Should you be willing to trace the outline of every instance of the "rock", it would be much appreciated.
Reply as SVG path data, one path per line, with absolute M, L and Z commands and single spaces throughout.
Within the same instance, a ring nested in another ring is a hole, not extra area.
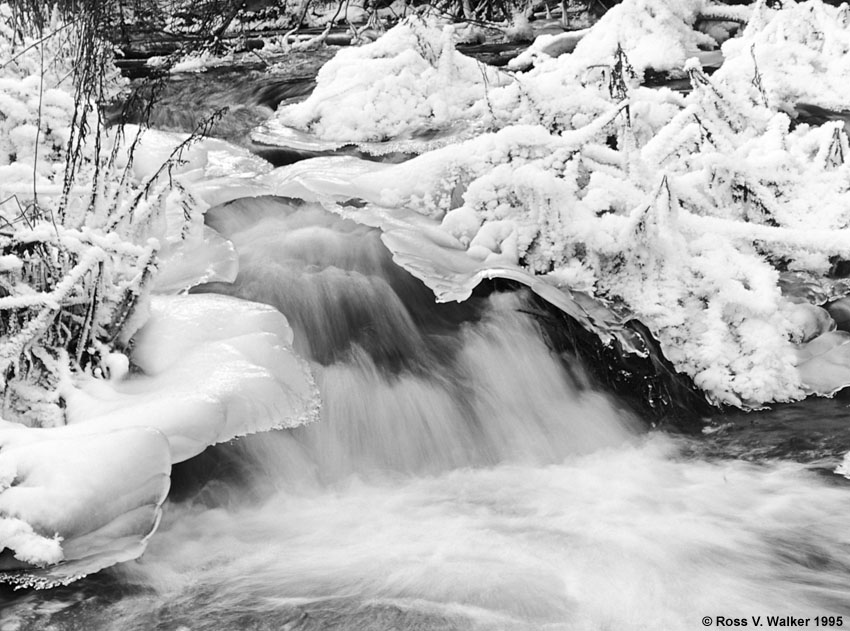
M 842 331 L 850 331 L 850 297 L 845 297 L 828 304 L 826 308 L 829 314 L 835 322 L 838 329 Z

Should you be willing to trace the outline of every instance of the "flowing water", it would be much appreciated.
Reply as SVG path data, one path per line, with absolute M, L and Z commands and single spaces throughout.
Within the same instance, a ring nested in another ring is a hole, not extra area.
M 325 403 L 320 423 L 251 437 L 210 449 L 174 470 L 174 488 L 163 522 L 143 558 L 51 592 L 3 593 L 2 630 L 409 630 L 697 629 L 705 617 L 789 615 L 850 615 L 850 492 L 843 478 L 823 472 L 847 436 L 837 429 L 828 448 L 815 446 L 806 458 L 819 466 L 799 464 L 793 446 L 764 452 L 757 421 L 800 416 L 820 408 L 804 405 L 791 412 L 728 419 L 737 428 L 708 439 L 646 431 L 646 424 L 592 384 L 578 364 L 549 350 L 524 292 L 481 292 L 462 305 L 436 305 L 427 289 L 393 264 L 376 231 L 340 219 L 308 205 L 270 199 L 235 202 L 210 212 L 209 223 L 232 239 L 240 253 L 241 272 L 236 284 L 201 287 L 269 303 L 281 310 L 294 327 L 299 352 L 311 360 Z M 833 427 L 845 424 L 844 402 L 828 403 Z

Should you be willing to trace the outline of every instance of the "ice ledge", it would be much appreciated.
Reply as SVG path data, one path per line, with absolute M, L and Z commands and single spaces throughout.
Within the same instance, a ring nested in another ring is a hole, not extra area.
M 68 425 L 56 428 L 31 428 L 0 420 L 0 581 L 23 587 L 44 588 L 67 583 L 114 564 L 140 557 L 158 524 L 170 483 L 171 465 L 198 454 L 208 446 L 246 434 L 308 423 L 319 416 L 319 394 L 308 365 L 291 348 L 292 332 L 284 316 L 267 306 L 222 295 L 154 296 L 149 321 L 136 337 L 132 361 L 144 374 L 116 375 L 111 379 L 89 377 L 64 387 Z

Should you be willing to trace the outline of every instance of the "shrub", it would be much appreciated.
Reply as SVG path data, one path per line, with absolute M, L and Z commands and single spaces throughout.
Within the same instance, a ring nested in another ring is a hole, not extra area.
M 156 266 L 157 241 L 149 238 L 166 204 L 179 204 L 189 216 L 192 200 L 170 179 L 170 166 L 179 160 L 179 151 L 147 182 L 138 182 L 133 173 L 133 158 L 141 132 L 134 139 L 125 139 L 120 128 L 106 128 L 104 108 L 126 85 L 112 62 L 112 46 L 101 36 L 116 23 L 115 4 L 95 2 L 62 2 L 49 6 L 28 0 L 0 5 L 0 57 L 9 60 L 0 67 L 0 383 L 4 392 L 0 416 L 37 427 L 63 424 L 62 387 L 73 371 L 84 370 L 98 376 L 108 375 L 113 353 L 122 351 L 143 319 L 145 298 Z

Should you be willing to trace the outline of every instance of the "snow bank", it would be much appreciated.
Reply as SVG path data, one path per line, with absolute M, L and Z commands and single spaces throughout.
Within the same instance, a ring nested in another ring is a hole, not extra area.
M 100 370 L 110 352 L 126 343 L 145 318 L 145 297 L 151 289 L 160 251 L 167 273 L 160 285 L 162 289 L 184 289 L 203 280 L 232 278 L 234 263 L 204 261 L 204 252 L 225 253 L 226 244 L 217 243 L 217 252 L 203 231 L 202 207 L 174 174 L 192 139 L 177 139 L 154 166 L 150 162 L 157 151 L 146 151 L 153 142 L 140 143 L 141 129 L 106 129 L 100 107 L 116 96 L 125 83 L 111 61 L 112 47 L 85 29 L 86 20 L 62 24 L 59 10 L 41 32 L 5 4 L 0 4 L 0 57 L 7 60 L 0 67 L 0 221 L 5 228 L 0 236 L 0 288 L 0 382 L 5 392 L 0 411 L 5 418 L 40 428 L 64 424 L 58 381 L 63 370 Z M 90 45 L 84 59 L 77 57 L 83 37 Z M 73 92 L 81 82 L 88 86 L 76 100 Z
M 64 582 L 141 554 L 158 522 L 172 464 L 192 457 L 210 445 L 249 433 L 302 424 L 316 418 L 319 398 L 308 367 L 292 350 L 292 334 L 284 317 L 271 308 L 229 298 L 202 296 L 151 296 L 152 292 L 182 292 L 202 282 L 234 280 L 239 265 L 232 244 L 203 224 L 204 202 L 189 189 L 200 179 L 211 181 L 238 170 L 247 180 L 269 170 L 269 164 L 222 142 L 131 127 L 105 129 L 94 98 L 108 99 L 123 84 L 109 62 L 94 84 L 105 88 L 88 102 L 74 100 L 74 38 L 92 36 L 70 24 L 47 24 L 48 37 L 27 33 L 6 4 L 0 4 L 0 70 L 0 225 L 0 383 L 4 392 L 0 424 L 0 581 L 41 587 Z
M 540 61 L 539 67 L 524 75 L 512 75 L 486 66 L 453 50 L 457 36 L 451 27 L 410 17 L 370 45 L 342 50 L 320 70 L 315 91 L 305 102 L 279 108 L 275 118 L 256 132 L 255 139 L 291 147 L 292 128 L 336 145 L 357 144 L 365 151 L 381 150 L 368 144 L 381 141 L 429 138 L 437 132 L 451 133 L 455 140 L 513 123 L 542 124 L 550 128 L 571 129 L 585 125 L 609 105 L 612 73 L 620 73 L 618 55 L 623 51 L 628 59 L 629 81 L 635 85 L 647 69 L 680 71 L 685 61 L 703 48 L 717 48 L 715 40 L 693 27 L 705 1 L 631 0 L 614 7 L 591 30 L 541 38 L 523 58 Z M 574 53 L 553 59 L 546 53 L 574 48 Z M 410 145 L 408 151 L 424 152 L 434 147 Z
M 729 152 L 729 163 L 711 147 L 703 165 L 691 147 L 680 154 L 684 162 L 675 166 L 653 141 L 638 156 L 626 156 L 590 142 L 577 143 L 569 133 L 551 137 L 542 129 L 509 128 L 453 148 L 452 159 L 431 153 L 377 175 L 385 184 L 374 202 L 407 206 L 439 220 L 474 259 L 514 264 L 580 289 L 591 287 L 598 297 L 623 305 L 655 333 L 667 358 L 716 401 L 752 408 L 768 401 L 800 398 L 807 391 L 825 392 L 796 369 L 793 340 L 801 338 L 798 323 L 787 318 L 791 303 L 781 295 L 772 261 L 782 257 L 797 268 L 828 272 L 830 257 L 850 255 L 846 192 L 841 187 L 842 175 L 824 176 L 801 160 L 783 154 L 774 161 L 800 169 L 785 171 L 779 195 L 765 183 L 758 189 L 771 209 L 770 217 L 756 215 L 754 198 L 737 204 L 721 186 L 719 163 L 730 168 L 729 179 L 748 177 L 732 166 L 736 152 Z M 750 164 L 768 155 L 765 145 L 754 137 L 742 139 Z M 412 181 L 403 174 L 418 173 L 414 186 L 399 187 L 387 183 Z M 810 188 L 820 194 L 798 199 L 790 193 Z M 657 139 L 681 126 L 676 119 L 660 131 Z M 643 177 L 654 171 L 660 179 L 652 189 Z M 831 129 L 819 133 L 821 146 L 831 143 Z M 821 216 L 817 231 L 809 227 L 814 214 Z M 712 120 L 708 112 L 700 112 L 700 121 Z M 652 163 L 662 154 L 663 165 Z
M 800 296 L 783 293 L 782 275 L 787 270 L 827 284 L 835 261 L 850 257 L 850 210 L 847 135 L 840 123 L 794 126 L 786 111 L 801 98 L 827 107 L 840 96 L 844 45 L 846 12 L 811 1 L 774 11 L 758 3 L 744 35 L 723 45 L 727 60 L 712 80 L 687 55 L 713 42 L 692 27 L 704 3 L 626 0 L 586 34 L 573 53 L 545 61 L 515 81 L 490 88 L 481 104 L 489 107 L 485 120 L 496 131 L 430 151 L 399 165 L 374 167 L 346 158 L 335 176 L 333 161 L 309 161 L 261 178 L 275 193 L 324 200 L 329 209 L 382 228 L 397 261 L 424 279 L 443 299 L 461 299 L 476 281 L 488 274 L 515 277 L 520 270 L 557 287 L 586 291 L 615 311 L 640 320 L 650 328 L 668 359 L 715 402 L 752 409 L 773 401 L 796 400 L 811 393 L 830 394 L 850 383 L 850 356 L 843 341 L 814 334 L 829 334 L 828 317 L 799 306 Z M 689 74 L 694 90 L 687 96 L 637 87 L 636 77 L 644 69 L 678 69 Z M 659 58 L 645 32 L 674 41 Z M 824 101 L 814 93 L 819 76 L 831 75 Z M 322 98 L 317 97 L 301 110 L 320 114 Z M 360 135 L 370 116 L 364 114 L 351 129 Z M 353 85 L 343 98 L 361 98 L 365 92 Z M 446 243 L 453 256 L 434 251 L 434 243 Z M 767 62 L 753 65 L 763 47 Z M 409 219 L 409 209 L 423 216 L 421 222 Z M 427 26 L 405 27 L 428 34 Z M 381 91 L 396 90 L 384 81 Z M 419 97 L 399 88 L 410 100 Z
M 56 33 L 43 41 L 15 31 L 9 6 L 0 4 L 0 50 L 7 61 L 0 68 L 0 222 L 6 227 L 0 237 L 0 377 L 3 388 L 0 434 L 0 581 L 41 587 L 64 582 L 141 554 L 158 521 L 172 463 L 191 457 L 210 445 L 248 433 L 312 421 L 319 403 L 308 367 L 291 351 L 292 334 L 283 316 L 271 309 L 236 300 L 195 297 L 149 297 L 152 291 L 178 293 L 202 282 L 234 280 L 238 263 L 232 245 L 203 224 L 204 203 L 188 188 L 199 179 L 211 181 L 238 170 L 246 179 L 269 170 L 268 163 L 222 142 L 129 127 L 104 130 L 93 103 L 87 116 L 67 90 L 73 90 L 73 41 L 80 33 L 58 22 L 47 27 Z M 78 148 L 80 161 L 70 171 L 65 167 L 74 116 L 88 134 Z M 103 78 L 109 96 L 122 86 L 115 68 L 108 65 Z M 151 310 L 154 318 L 130 341 Z

